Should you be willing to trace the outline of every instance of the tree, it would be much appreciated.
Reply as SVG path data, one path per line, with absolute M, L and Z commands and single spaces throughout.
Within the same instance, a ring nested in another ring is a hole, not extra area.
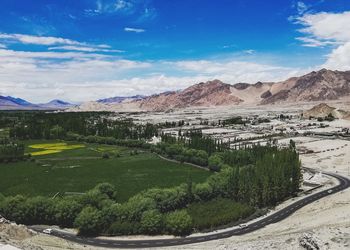
M 209 157 L 208 162 L 209 169 L 216 172 L 220 171 L 221 167 L 221 166 L 223 163 L 222 159 L 218 154 L 214 154 Z
M 181 236 L 188 235 L 192 230 L 192 219 L 186 210 L 177 210 L 177 211 L 167 214 L 165 218 L 165 222 L 167 231 L 172 234 Z
M 115 188 L 112 184 L 108 183 L 100 183 L 93 189 L 104 195 L 108 196 L 108 198 L 112 199 L 116 199 L 117 195 L 117 192 Z
M 61 126 L 57 125 L 56 125 L 50 129 L 50 138 L 61 139 L 62 139 L 66 136 L 66 132 Z
M 55 209 L 54 204 L 52 199 L 47 199 L 46 197 L 42 197 L 38 196 L 39 197 L 35 197 L 27 199 L 26 203 L 27 213 L 25 220 L 26 220 L 28 224 L 51 224 L 55 222 Z
M 58 224 L 63 227 L 72 227 L 75 219 L 78 215 L 82 208 L 80 204 L 75 200 L 70 198 L 65 198 L 60 200 L 56 203 L 56 207 L 55 209 L 56 211 L 55 218 Z
M 74 222 L 74 226 L 79 230 L 79 234 L 81 235 L 90 236 L 94 236 L 98 234 L 99 233 L 100 225 L 100 218 L 99 211 L 95 208 L 88 206 L 81 211 L 77 217 Z

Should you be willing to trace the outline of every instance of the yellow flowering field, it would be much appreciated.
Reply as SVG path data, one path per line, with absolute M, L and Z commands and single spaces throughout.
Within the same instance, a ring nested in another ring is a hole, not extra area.
M 44 144 L 37 144 L 29 145 L 30 148 L 37 149 L 41 149 L 40 151 L 32 152 L 31 155 L 34 156 L 44 155 L 62 152 L 62 151 L 66 150 L 70 150 L 74 149 L 83 148 L 86 146 L 82 144 L 69 145 L 66 143 L 46 143 Z

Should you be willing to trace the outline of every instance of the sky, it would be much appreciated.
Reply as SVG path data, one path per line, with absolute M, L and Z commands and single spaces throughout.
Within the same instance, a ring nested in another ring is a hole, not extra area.
M 195 83 L 216 79 L 232 84 L 239 82 L 254 83 L 258 81 L 279 81 L 323 68 L 338 70 L 350 70 L 350 0 L 285 0 L 281 1 L 273 0 L 109 0 L 2 0 L 0 11 L 0 95 L 9 95 L 23 98 L 35 103 L 46 102 L 53 99 L 60 99 L 73 102 L 82 102 L 116 96 L 147 95 L 166 91 L 183 89 Z

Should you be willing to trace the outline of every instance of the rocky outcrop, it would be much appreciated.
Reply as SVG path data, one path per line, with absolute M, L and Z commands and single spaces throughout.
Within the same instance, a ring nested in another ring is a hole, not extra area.
M 314 117 L 315 118 L 323 118 L 331 116 L 335 118 L 344 119 L 348 119 L 350 116 L 350 112 L 340 109 L 335 108 L 330 106 L 325 103 L 320 103 L 312 108 L 303 112 L 303 117 L 306 118 Z
M 272 96 L 272 92 L 271 94 L 270 90 L 265 91 L 263 94 L 262 93 L 260 97 L 264 99 L 267 98 L 271 97 Z
M 251 87 L 251 84 L 245 83 L 237 83 L 233 85 L 233 87 L 239 90 L 242 90 L 248 88 L 250 85 Z
M 299 242 L 300 246 L 307 250 L 319 250 L 321 245 L 324 245 L 320 243 L 320 240 L 311 234 L 307 233 L 305 233 L 300 237 Z
M 315 118 L 323 118 L 328 116 L 331 115 L 336 108 L 328 106 L 326 103 L 321 103 L 308 110 L 303 112 L 303 117 L 306 118 L 314 117 Z

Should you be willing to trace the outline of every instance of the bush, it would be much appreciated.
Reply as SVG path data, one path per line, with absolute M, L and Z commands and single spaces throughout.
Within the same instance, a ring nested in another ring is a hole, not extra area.
M 167 232 L 179 236 L 184 236 L 190 234 L 192 230 L 192 220 L 190 216 L 187 212 L 186 210 L 180 210 L 173 212 L 166 215 L 165 220 L 165 224 Z
M 121 209 L 120 207 L 121 216 L 126 219 L 130 221 L 140 221 L 143 213 L 144 212 L 148 210 L 156 209 L 156 204 L 153 199 L 145 197 L 141 195 L 137 195 L 132 197 L 126 203 L 122 204 Z
M 103 153 L 102 156 L 103 159 L 109 159 L 110 157 L 108 153 Z
M 163 219 L 162 215 L 159 211 L 155 210 L 148 210 L 150 211 L 146 211 L 142 214 L 141 223 L 141 229 L 143 233 L 150 234 L 155 234 L 160 233 L 163 227 Z
M 211 186 L 206 182 L 204 183 L 199 183 L 194 186 L 193 191 L 194 199 L 197 201 L 206 201 L 211 199 L 213 195 L 212 196 L 213 191 Z

